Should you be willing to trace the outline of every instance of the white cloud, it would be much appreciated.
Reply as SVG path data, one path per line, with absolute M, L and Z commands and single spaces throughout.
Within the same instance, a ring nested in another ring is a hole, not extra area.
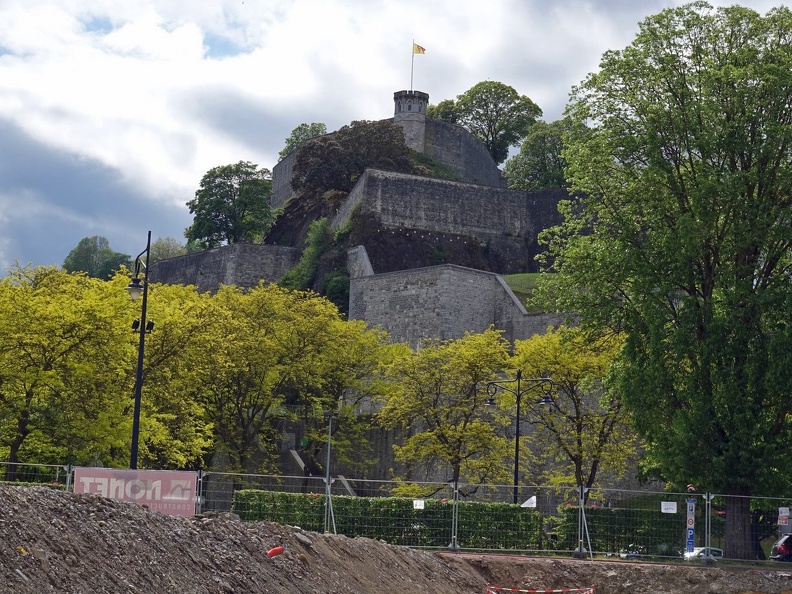
M 189 216 L 183 203 L 191 198 L 204 172 L 215 166 L 248 159 L 271 169 L 289 132 L 301 122 L 324 122 L 331 131 L 355 119 L 380 119 L 392 115 L 392 92 L 409 87 L 412 70 L 414 88 L 428 92 L 432 102 L 453 98 L 484 79 L 499 80 L 529 96 L 545 111 L 545 120 L 560 117 L 570 88 L 596 67 L 603 50 L 622 48 L 633 39 L 639 19 L 680 1 L 588 0 L 379 0 L 217 0 L 208 3 L 191 0 L 4 0 L 0 5 L 0 120 L 7 138 L 0 140 L 0 158 L 13 156 L 16 170 L 0 168 L 0 191 L 7 201 L 35 195 L 48 207 L 46 220 L 64 225 L 52 234 L 41 224 L 41 233 L 67 241 L 65 246 L 21 237 L 16 229 L 36 226 L 0 218 L 3 257 L 46 263 L 60 262 L 83 236 L 104 234 L 118 251 L 135 251 L 136 246 L 116 245 L 117 241 L 135 241 L 124 229 L 130 212 L 149 213 L 154 236 L 169 235 L 180 239 Z M 411 56 L 412 39 L 428 49 L 426 55 Z M 764 0 L 751 4 L 764 13 L 773 3 Z M 44 243 L 57 253 L 41 256 Z M 41 169 L 44 160 L 58 171 Z M 13 147 L 23 143 L 23 157 Z M 93 186 L 84 176 L 95 175 Z

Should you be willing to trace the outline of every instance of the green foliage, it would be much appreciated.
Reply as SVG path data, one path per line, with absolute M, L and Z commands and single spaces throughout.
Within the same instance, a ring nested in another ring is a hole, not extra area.
M 412 498 L 394 497 L 373 498 L 332 495 L 332 501 L 337 532 L 346 536 L 377 539 L 396 545 L 435 548 L 446 548 L 449 544 L 453 505 L 447 500 L 425 499 L 423 509 L 415 509 Z M 463 548 L 514 549 L 540 548 L 541 540 L 542 516 L 535 510 L 508 504 L 460 501 L 458 505 L 460 522 L 459 543 Z M 266 521 L 299 526 L 304 529 L 320 532 L 324 529 L 325 495 L 299 494 L 253 490 L 234 491 L 233 511 L 246 521 Z
M 301 144 L 309 139 L 327 134 L 327 129 L 325 123 L 302 123 L 292 130 L 290 136 L 285 141 L 285 146 L 279 153 L 278 162 L 287 156 Z
M 320 291 L 328 300 L 335 304 L 342 313 L 347 313 L 349 304 L 350 279 L 348 271 L 344 269 L 331 272 L 324 276 Z
M 387 367 L 386 375 L 394 383 L 394 390 L 384 402 L 377 421 L 387 428 L 402 427 L 409 433 L 402 445 L 394 447 L 396 459 L 413 468 L 423 468 L 428 471 L 447 472 L 449 481 L 465 480 L 474 484 L 505 479 L 506 468 L 501 462 L 508 457 L 506 440 L 496 435 L 493 429 L 506 423 L 505 417 L 490 419 L 485 416 L 487 393 L 478 387 L 483 382 L 490 380 L 505 361 L 508 347 L 499 332 L 491 329 L 481 334 L 468 334 L 457 340 L 423 342 L 417 351 L 402 350 Z
M 515 89 L 503 83 L 492 81 L 482 81 L 457 97 L 456 101 L 446 100 L 435 106 L 429 106 L 427 113 L 428 117 L 458 124 L 464 127 L 483 142 L 496 164 L 506 161 L 510 147 L 517 145 L 542 114 L 541 110 L 529 97 L 519 95 Z
M 241 242 L 254 242 L 262 240 L 272 223 L 273 215 L 269 202 L 272 191 L 271 174 L 266 168 L 259 169 L 254 163 L 240 161 L 236 164 L 216 167 L 208 171 L 203 177 L 193 200 L 187 202 L 190 213 L 194 215 L 193 224 L 184 231 L 188 242 L 199 242 L 204 249 Z
M 765 17 L 740 6 L 715 9 L 699 1 L 645 19 L 634 42 L 623 51 L 609 51 L 602 57 L 600 70 L 575 88 L 567 115 L 579 125 L 565 137 L 567 178 L 578 195 L 563 206 L 566 223 L 544 235 L 559 271 L 553 289 L 555 308 L 575 313 L 586 328 L 625 332 L 627 340 L 615 374 L 619 391 L 664 478 L 683 484 L 691 481 L 728 494 L 775 494 L 792 478 L 792 467 L 784 453 L 792 436 L 792 330 L 786 322 L 792 315 L 792 227 L 792 169 L 788 152 L 792 139 L 792 12 L 786 8 L 774 8 Z M 727 555 L 737 558 L 751 557 L 747 509 L 728 514 Z
M 299 148 L 293 169 L 292 187 L 297 193 L 321 194 L 329 190 L 348 192 L 366 168 L 378 168 L 392 171 L 409 173 L 413 170 L 412 159 L 413 152 L 405 144 L 403 128 L 389 121 L 383 120 L 378 122 L 356 121 L 334 133 L 306 141 Z
M 515 342 L 514 356 L 510 364 L 521 370 L 525 378 L 550 377 L 553 382 L 553 404 L 543 404 L 537 391 L 543 387 L 539 382 L 532 396 L 530 391 L 523 400 L 525 418 L 534 423 L 536 428 L 526 437 L 536 458 L 534 465 L 536 479 L 545 484 L 594 486 L 600 472 L 612 480 L 623 478 L 629 469 L 629 462 L 637 457 L 640 445 L 630 426 L 630 417 L 617 394 L 608 389 L 605 380 L 622 344 L 620 337 L 612 336 L 590 342 L 579 328 L 561 328 Z M 514 398 L 506 398 L 506 406 L 515 406 Z
M 521 145 L 519 154 L 508 161 L 504 168 L 504 174 L 508 180 L 509 187 L 526 191 L 533 191 L 568 187 L 564 175 L 565 162 L 562 156 L 562 137 L 564 133 L 571 125 L 570 121 L 562 119 L 549 123 L 542 121 L 536 122 L 529 130 Z
M 63 264 L 63 269 L 67 272 L 85 272 L 89 277 L 107 280 L 122 266 L 131 266 L 131 260 L 129 255 L 113 251 L 110 247 L 107 238 L 99 236 L 82 238 L 76 247 L 70 251 Z
M 316 219 L 311 223 L 306 239 L 305 246 L 298 263 L 294 268 L 285 273 L 278 283 L 282 287 L 295 290 L 304 290 L 311 287 L 316 277 L 321 257 L 332 247 L 334 236 L 328 218 Z
M 188 248 L 173 237 L 166 237 L 164 238 L 159 238 L 152 242 L 150 248 L 150 259 L 151 263 L 161 260 L 180 256 L 188 253 Z
M 459 115 L 455 100 L 448 99 L 439 102 L 437 105 L 430 105 L 427 107 L 426 116 L 431 119 L 442 121 L 453 124 L 459 124 Z

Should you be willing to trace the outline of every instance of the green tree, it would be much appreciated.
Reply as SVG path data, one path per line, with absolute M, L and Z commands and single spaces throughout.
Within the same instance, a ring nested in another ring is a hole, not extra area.
M 285 146 L 279 153 L 278 162 L 287 156 L 301 144 L 309 139 L 327 134 L 327 129 L 325 123 L 302 123 L 292 130 L 290 136 L 285 141 Z
M 184 231 L 188 242 L 198 241 L 205 248 L 213 248 L 225 244 L 261 241 L 272 223 L 273 213 L 269 200 L 272 192 L 271 173 L 265 168 L 259 169 L 256 164 L 241 161 L 236 164 L 216 167 L 208 171 L 203 177 L 193 200 L 187 202 L 190 213 L 194 215 L 193 224 Z
M 637 457 L 639 443 L 630 423 L 630 418 L 619 397 L 606 387 L 605 379 L 621 345 L 620 337 L 610 336 L 591 343 L 579 329 L 562 327 L 515 343 L 514 354 L 510 365 L 521 370 L 524 378 L 550 377 L 554 383 L 552 404 L 542 403 L 539 397 L 524 397 L 525 418 L 536 425 L 525 445 L 530 445 L 539 467 L 545 469 L 540 478 L 543 484 L 567 485 L 571 483 L 588 488 L 594 486 L 599 475 L 603 474 L 611 480 L 623 478 L 629 469 L 629 462 Z M 508 403 L 514 407 L 514 399 L 510 398 Z
M 150 248 L 150 261 L 154 262 L 183 255 L 188 253 L 187 247 L 174 238 L 169 237 L 159 238 L 152 242 Z
M 90 463 L 112 449 L 128 451 L 129 434 L 122 435 L 116 426 L 123 413 L 124 401 L 118 397 L 119 378 L 126 377 L 128 345 L 121 314 L 130 298 L 123 289 L 113 292 L 110 283 L 48 267 L 14 269 L 0 281 L 0 392 L 0 447 L 6 460 L 13 463 L 6 468 L 6 480 L 14 480 L 15 463 L 22 461 Z
M 81 239 L 76 247 L 70 251 L 63 263 L 63 269 L 68 272 L 85 272 L 89 277 L 107 280 L 112 276 L 113 272 L 117 270 L 123 265 L 127 267 L 131 265 L 130 255 L 111 250 L 108 240 L 104 237 L 94 236 Z
M 510 146 L 516 146 L 542 114 L 542 110 L 528 97 L 519 95 L 515 89 L 503 83 L 492 81 L 482 81 L 457 97 L 456 101 L 447 100 L 429 108 L 426 113 L 431 117 L 458 124 L 464 127 L 483 142 L 496 164 L 500 164 L 506 160 Z
M 203 456 L 213 447 L 213 427 L 200 398 L 200 393 L 203 388 L 200 378 L 193 371 L 194 362 L 204 359 L 207 351 L 214 349 L 224 338 L 213 325 L 215 320 L 212 295 L 198 292 L 194 286 L 152 284 L 149 289 L 148 319 L 156 323 L 153 331 L 146 337 L 139 445 L 139 467 L 158 469 L 173 468 L 203 468 Z M 132 412 L 128 410 L 123 422 L 127 424 Z M 136 367 L 130 362 L 127 367 L 131 373 Z M 137 343 L 138 334 L 132 334 L 132 342 Z M 131 435 L 131 423 L 127 425 L 127 435 Z M 132 393 L 133 382 L 126 393 Z M 135 303 L 132 308 L 140 307 Z
M 508 479 L 508 468 L 502 463 L 508 456 L 508 445 L 506 439 L 497 435 L 496 429 L 507 422 L 505 415 L 491 415 L 492 409 L 485 406 L 489 395 L 479 385 L 491 379 L 507 358 L 507 344 L 498 331 L 489 330 L 480 334 L 467 334 L 459 339 L 443 341 L 425 341 L 417 351 L 406 351 L 395 357 L 388 366 L 386 375 L 394 384 L 394 392 L 388 396 L 378 416 L 378 422 L 387 429 L 401 427 L 406 430 L 407 436 L 401 446 L 394 446 L 396 459 L 407 465 L 409 475 L 422 468 L 428 477 L 440 473 L 448 473 L 443 482 L 464 480 L 476 484 Z
M 457 124 L 459 119 L 459 114 L 454 100 L 448 99 L 439 102 L 437 105 L 429 105 L 427 108 L 426 114 L 428 118 L 442 121 L 453 124 Z
M 322 463 L 315 457 L 325 440 L 327 421 L 321 413 L 337 409 L 339 401 L 349 387 L 364 394 L 367 382 L 371 382 L 379 347 L 385 344 L 384 334 L 365 330 L 365 324 L 345 322 L 330 302 L 311 293 L 289 291 L 275 285 L 261 285 L 249 291 L 227 286 L 220 289 L 215 297 L 211 339 L 190 363 L 200 398 L 213 424 L 219 449 L 227 453 L 234 468 L 250 471 L 274 470 L 280 429 L 276 422 L 283 419 L 288 406 L 305 410 L 303 417 L 313 423 L 305 451 L 308 473 L 316 474 Z M 336 425 L 336 429 L 353 430 L 353 415 L 344 414 L 344 423 Z
M 301 145 L 296 156 L 293 172 L 292 187 L 297 192 L 321 193 L 330 190 L 349 192 L 367 167 L 410 173 L 413 169 L 412 159 L 413 151 L 405 144 L 403 128 L 385 120 L 375 122 L 355 121 L 334 133 L 309 140 Z
M 565 162 L 562 156 L 562 137 L 565 130 L 569 128 L 569 123 L 563 119 L 548 123 L 542 121 L 536 122 L 530 129 L 522 142 L 519 153 L 505 163 L 504 174 L 508 180 L 509 187 L 526 191 L 533 191 L 568 187 L 564 175 Z
M 623 331 L 627 340 L 616 369 L 619 391 L 648 447 L 657 472 L 678 486 L 693 482 L 706 490 L 740 497 L 726 497 L 726 556 L 749 559 L 760 553 L 752 540 L 748 496 L 779 494 L 792 477 L 792 470 L 785 454 L 792 437 L 792 285 L 792 170 L 789 165 L 792 133 L 792 11 L 776 7 L 765 16 L 738 6 L 717 9 L 698 1 L 645 19 L 631 46 L 604 54 L 599 72 L 588 76 L 574 91 L 567 115 L 581 126 L 567 136 L 564 156 L 572 188 L 581 194 L 564 206 L 565 224 L 546 235 L 559 273 L 553 291 L 559 308 L 575 312 L 586 328 Z

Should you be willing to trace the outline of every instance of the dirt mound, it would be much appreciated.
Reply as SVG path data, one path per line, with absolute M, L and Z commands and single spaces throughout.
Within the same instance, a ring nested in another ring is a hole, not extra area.
M 655 593 L 756 593 L 779 594 L 792 591 L 792 573 L 766 570 L 728 570 L 721 568 L 518 558 L 500 556 L 436 553 L 396 547 L 368 539 L 310 533 L 294 527 L 263 523 L 246 524 L 230 514 L 208 514 L 187 518 L 165 516 L 137 506 L 92 495 L 69 494 L 49 489 L 0 486 L 0 593 L 135 593 L 164 592 L 187 593 L 403 594 L 421 592 L 437 594 L 484 594 L 488 583 L 502 587 L 527 589 L 574 588 L 595 585 L 597 594 L 650 592 Z

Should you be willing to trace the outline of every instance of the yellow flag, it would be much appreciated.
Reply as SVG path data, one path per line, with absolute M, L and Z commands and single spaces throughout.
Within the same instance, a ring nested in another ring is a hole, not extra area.
M 425 54 L 425 48 L 413 42 L 413 54 Z

